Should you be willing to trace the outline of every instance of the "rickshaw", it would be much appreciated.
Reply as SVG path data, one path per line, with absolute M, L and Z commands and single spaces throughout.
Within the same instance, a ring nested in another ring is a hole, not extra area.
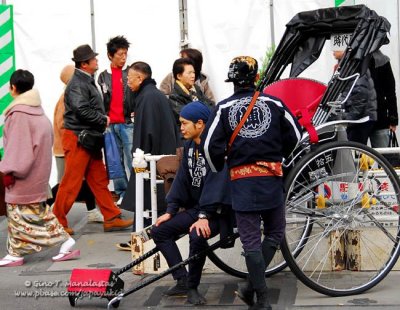
M 264 74 L 258 89 L 281 99 L 298 118 L 304 129 L 302 140 L 290 158 L 285 159 L 286 218 L 287 222 L 284 241 L 281 246 L 282 256 L 278 256 L 266 272 L 267 277 L 289 266 L 293 273 L 307 286 L 323 294 L 331 296 L 344 296 L 362 293 L 379 283 L 395 265 L 399 255 L 399 180 L 395 170 L 382 155 L 370 147 L 346 140 L 345 126 L 352 122 L 356 123 L 368 120 L 368 118 L 353 121 L 341 120 L 344 110 L 343 106 L 348 97 L 342 98 L 344 91 L 350 89 L 350 93 L 359 77 L 366 73 L 372 54 L 389 41 L 387 35 L 391 25 L 386 19 L 364 5 L 322 9 L 298 13 L 286 26 L 286 30 Z M 333 34 L 352 33 L 345 54 L 326 86 L 320 82 L 297 77 L 318 59 L 325 44 Z M 240 245 L 231 250 L 216 250 L 208 256 L 219 268 L 235 276 L 246 277 L 245 263 L 236 259 L 240 253 Z M 281 79 L 282 74 L 289 68 L 289 78 Z
M 383 45 L 389 43 L 387 35 L 391 25 L 386 19 L 364 5 L 356 5 L 302 12 L 294 16 L 286 26 L 286 30 L 257 88 L 282 100 L 298 118 L 304 129 L 301 141 L 291 155 L 284 160 L 286 197 L 285 202 L 287 224 L 284 239 L 281 245 L 281 253 L 267 269 L 265 275 L 270 276 L 289 267 L 299 280 L 315 291 L 330 296 L 346 296 L 362 293 L 378 284 L 396 264 L 400 252 L 399 231 L 400 181 L 396 172 L 384 156 L 368 146 L 353 142 L 347 141 L 344 127 L 350 123 L 364 122 L 368 118 L 351 121 L 340 119 L 344 112 L 343 105 L 348 97 L 342 98 L 343 91 L 353 88 L 358 78 L 366 73 L 371 55 Z M 327 84 L 298 76 L 318 59 L 325 44 L 332 34 L 352 33 L 345 54 Z M 211 240 L 207 255 L 214 264 L 224 271 L 237 277 L 245 278 L 247 274 L 244 261 L 240 259 L 241 245 L 238 239 L 234 248 L 221 249 L 221 241 L 218 236 Z M 118 286 L 119 292 L 106 296 L 110 300 L 108 307 L 118 307 L 120 300 L 170 273 L 196 257 L 190 257 L 182 263 L 148 279 L 127 290 L 123 290 L 123 284 Z M 114 278 L 156 253 L 159 249 L 155 248 L 113 274 Z M 75 306 L 79 293 L 69 295 L 71 305 Z M 227 242 L 235 240 L 239 236 L 236 231 Z M 289 78 L 280 78 L 289 68 Z

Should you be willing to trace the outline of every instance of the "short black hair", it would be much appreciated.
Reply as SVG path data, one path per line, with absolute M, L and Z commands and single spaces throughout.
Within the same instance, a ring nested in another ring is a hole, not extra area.
M 107 52 L 112 58 L 118 49 L 129 49 L 130 44 L 124 36 L 118 36 L 111 38 L 107 44 Z
M 146 63 L 141 61 L 138 61 L 131 64 L 132 65 L 128 68 L 140 72 L 146 76 L 146 78 L 151 78 L 152 76 L 152 71 L 150 65 Z
M 184 71 L 185 64 L 186 65 L 192 65 L 194 69 L 194 62 L 189 58 L 180 58 L 176 60 L 175 59 L 172 70 L 175 81 L 177 78 L 178 74 L 182 74 Z
M 16 90 L 18 94 L 21 94 L 32 89 L 34 84 L 34 77 L 32 73 L 27 70 L 19 69 L 12 73 L 12 74 L 10 78 L 10 86 L 15 86 Z
M 187 58 L 189 58 L 193 61 L 194 65 L 196 80 L 199 78 L 200 78 L 200 74 L 202 69 L 203 59 L 202 53 L 199 50 L 191 48 L 185 48 L 187 49 L 182 49 L 180 52 L 181 55 L 185 54 Z

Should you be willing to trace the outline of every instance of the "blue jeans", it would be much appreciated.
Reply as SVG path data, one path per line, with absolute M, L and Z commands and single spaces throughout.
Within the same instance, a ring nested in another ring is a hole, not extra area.
M 371 147 L 376 148 L 384 148 L 388 147 L 389 143 L 389 129 L 377 129 L 379 130 L 375 130 L 371 133 L 370 138 Z
M 114 184 L 114 190 L 116 194 L 123 197 L 127 188 L 128 183 L 132 170 L 132 154 L 133 132 L 133 123 L 128 124 L 120 123 L 116 123 L 114 124 L 110 124 L 109 128 L 114 134 L 121 156 L 121 161 L 125 170 L 125 176 L 121 178 L 115 179 L 113 180 Z

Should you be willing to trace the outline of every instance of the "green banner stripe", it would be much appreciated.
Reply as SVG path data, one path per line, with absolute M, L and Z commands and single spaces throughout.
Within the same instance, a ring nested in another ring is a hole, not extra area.
M 0 14 L 9 9 L 10 7 L 10 5 L 0 5 Z
M 355 0 L 335 0 L 335 7 L 336 7 L 340 6 L 344 4 L 345 5 L 353 5 L 355 4 Z
M 13 72 L 15 67 L 14 62 L 13 55 L 8 55 L 9 57 L 2 63 L 0 63 L 0 85 L 4 85 L 4 84 L 9 82 L 9 78 Z M 11 61 L 10 59 L 11 57 Z
M 3 112 L 13 99 L 9 93 L 9 79 L 11 75 L 15 70 L 15 46 L 14 42 L 13 19 L 13 5 L 0 5 L 0 113 L 3 114 Z M 2 147 L 3 127 L 4 117 L 3 119 L 3 115 L 0 119 L 0 152 L 3 153 Z
M 13 99 L 10 94 L 7 94 L 4 98 L 4 100 L 5 104 L 1 104 L 0 102 L 0 114 L 3 114 L 4 111 L 8 105 L 8 102 L 9 104 L 12 100 Z

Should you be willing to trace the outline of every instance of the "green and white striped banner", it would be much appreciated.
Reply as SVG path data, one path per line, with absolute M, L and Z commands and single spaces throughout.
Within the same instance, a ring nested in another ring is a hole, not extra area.
M 334 0 L 335 4 L 335 7 L 343 6 L 348 5 L 355 5 L 355 0 Z
M 0 148 L 1 154 L 3 147 L 3 131 L 4 119 L 3 112 L 12 100 L 12 98 L 9 93 L 9 79 L 11 75 L 15 70 L 15 53 L 14 42 L 13 19 L 13 7 L 10 5 L 0 5 L 0 115 Z

